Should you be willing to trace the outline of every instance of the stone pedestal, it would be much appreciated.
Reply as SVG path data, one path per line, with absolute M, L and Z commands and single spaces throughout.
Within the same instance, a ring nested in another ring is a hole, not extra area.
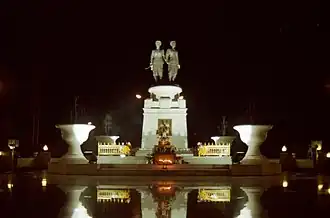
M 182 91 L 180 87 L 177 86 L 165 85 L 158 86 L 152 87 L 148 90 L 152 97 L 144 101 L 143 116 L 142 140 L 141 144 L 141 148 L 136 154 L 136 156 L 144 156 L 152 151 L 153 147 L 158 144 L 157 132 L 160 122 L 164 121 L 170 125 L 171 131 L 170 142 L 179 150 L 184 150 L 188 149 L 187 138 L 187 125 L 186 114 L 187 116 L 186 100 L 179 96 Z
M 244 158 L 242 159 L 241 164 L 253 165 L 257 165 L 264 164 L 268 162 L 266 158 L 261 154 L 260 149 L 261 144 L 266 140 L 268 131 L 272 129 L 272 125 L 237 125 L 239 126 L 234 126 L 234 129 L 239 132 L 240 137 L 243 143 L 244 142 L 248 147 L 248 149 L 246 153 Z
M 68 152 L 61 158 L 60 162 L 64 163 L 75 164 L 84 164 L 88 163 L 88 161 L 84 156 L 81 149 L 81 144 L 85 142 L 88 139 L 90 131 L 94 129 L 95 127 L 94 125 L 82 124 L 73 124 L 69 125 L 56 125 L 56 128 L 60 129 L 62 138 L 68 145 Z

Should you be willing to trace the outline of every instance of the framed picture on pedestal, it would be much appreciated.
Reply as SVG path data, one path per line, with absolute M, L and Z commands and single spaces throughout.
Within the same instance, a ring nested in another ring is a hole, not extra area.
M 164 128 L 167 129 L 168 129 L 168 136 L 172 136 L 172 119 L 158 119 L 158 128 L 156 129 L 160 130 L 158 129 L 166 127 Z

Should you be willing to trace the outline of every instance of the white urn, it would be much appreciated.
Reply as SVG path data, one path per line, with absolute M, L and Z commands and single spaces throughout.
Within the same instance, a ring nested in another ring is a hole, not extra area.
M 244 142 L 248 147 L 248 149 L 246 153 L 244 158 L 242 159 L 241 164 L 253 165 L 257 165 L 262 164 L 268 162 L 267 158 L 262 155 L 260 151 L 260 147 L 262 143 L 266 140 L 268 131 L 269 131 L 274 127 L 271 125 L 238 125 L 233 127 L 236 131 L 238 131 L 242 142 Z
M 216 143 L 214 144 L 218 144 L 218 140 L 220 139 L 220 136 L 212 136 L 211 139 L 212 140 Z
M 234 136 L 213 136 L 210 138 L 214 141 L 216 145 L 225 144 L 230 144 L 230 146 L 236 137 Z
M 66 163 L 77 164 L 84 164 L 88 163 L 88 161 L 85 157 L 81 149 L 81 145 L 89 138 L 89 134 L 91 130 L 95 129 L 95 125 L 83 124 L 70 124 L 66 125 L 56 125 L 56 128 L 60 129 L 62 138 L 68 145 L 68 151 L 61 159 L 61 161 L 65 161 Z
M 95 139 L 99 142 L 112 144 L 110 145 L 116 145 L 116 141 L 121 137 L 119 136 L 109 136 L 103 135 L 105 136 L 95 136 Z

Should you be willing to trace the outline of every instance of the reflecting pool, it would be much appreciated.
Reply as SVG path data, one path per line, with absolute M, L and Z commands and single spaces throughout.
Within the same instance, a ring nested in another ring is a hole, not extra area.
M 260 217 L 310 217 L 327 216 L 330 206 L 330 196 L 329 177 L 302 177 L 283 175 L 276 177 L 239 177 L 235 178 L 219 177 L 187 177 L 183 178 L 175 177 L 170 178 L 150 177 L 97 177 L 75 176 L 54 176 L 43 173 L 28 173 L 15 175 L 7 174 L 0 175 L 0 201 L 1 217 L 48 217 L 101 218 L 105 217 L 118 218 L 190 218 L 235 217 L 239 218 Z

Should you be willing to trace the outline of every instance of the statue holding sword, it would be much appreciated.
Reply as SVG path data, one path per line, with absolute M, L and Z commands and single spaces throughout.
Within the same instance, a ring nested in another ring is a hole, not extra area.
M 165 61 L 165 57 L 164 50 L 160 48 L 162 44 L 161 41 L 157 40 L 155 43 L 156 47 L 156 49 L 152 50 L 150 61 L 150 65 L 149 67 L 153 72 L 153 76 L 156 82 L 159 80 L 161 80 L 163 76 L 163 66 Z
M 151 69 L 152 73 L 153 71 L 153 76 L 156 82 L 157 82 L 163 78 L 163 67 L 165 62 L 168 66 L 168 73 L 169 81 L 172 82 L 176 79 L 177 73 L 180 68 L 178 53 L 179 52 L 175 49 L 176 45 L 176 41 L 171 41 L 170 44 L 171 48 L 167 49 L 166 53 L 166 57 L 163 49 L 161 49 L 162 42 L 158 40 L 155 42 L 156 48 L 157 49 L 152 50 L 149 67 L 145 69 Z

